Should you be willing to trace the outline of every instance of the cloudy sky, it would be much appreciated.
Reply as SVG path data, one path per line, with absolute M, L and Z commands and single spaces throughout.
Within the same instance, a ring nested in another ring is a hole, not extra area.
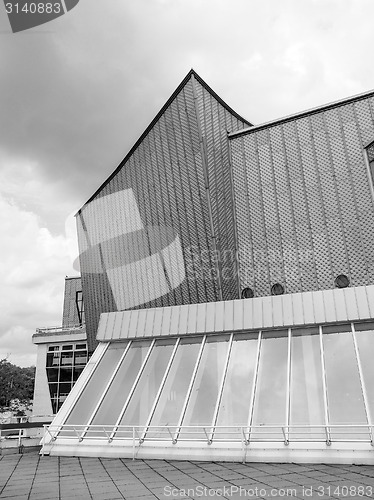
M 263 122 L 374 88 L 374 67 L 372 63 L 374 2 L 370 0 L 82 0 L 67 14 L 45 25 L 12 35 L 4 7 L 0 5 L 0 214 L 1 235 L 0 256 L 0 359 L 8 354 L 11 362 L 26 366 L 34 363 L 36 350 L 30 341 L 35 328 L 61 324 L 64 276 L 77 274 L 72 267 L 74 248 L 74 214 L 115 168 L 191 67 L 237 112 L 254 123 Z

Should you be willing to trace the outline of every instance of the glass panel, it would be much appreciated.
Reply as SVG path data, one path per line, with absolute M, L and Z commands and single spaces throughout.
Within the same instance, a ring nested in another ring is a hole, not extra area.
M 217 423 L 218 426 L 231 426 L 246 427 L 248 424 L 249 410 L 254 378 L 254 372 L 256 363 L 258 339 L 258 335 L 251 335 L 236 335 L 233 341 L 228 368 L 218 414 Z M 241 438 L 237 430 L 221 429 L 215 433 L 215 439 L 220 438 Z M 235 436 L 231 433 L 235 432 Z
M 69 383 L 60 383 L 59 386 L 59 401 L 61 402 L 65 401 L 65 400 L 68 395 L 70 391 L 72 386 L 71 382 Z
M 72 368 L 65 368 L 61 367 L 60 370 L 60 376 L 59 381 L 62 382 L 71 382 L 72 380 Z
M 83 352 L 76 352 L 74 356 L 75 361 L 75 365 L 86 364 L 87 362 L 87 356 L 85 351 L 81 351 Z
M 113 426 L 117 421 L 144 360 L 148 352 L 151 342 L 149 341 L 133 342 L 109 388 L 92 422 L 92 425 L 98 425 Z M 88 433 L 89 436 L 107 436 L 102 430 L 93 430 Z
M 290 429 L 290 438 L 302 439 L 307 436 L 307 439 L 324 439 L 325 435 L 324 429 L 310 428 L 311 425 L 325 425 L 322 368 L 320 346 L 320 339 L 318 334 L 304 335 L 298 335 L 299 332 L 292 331 L 291 360 L 290 412 L 290 425 L 307 425 L 307 427 Z
M 73 345 L 63 345 L 62 348 L 63 351 L 69 351 L 73 350 Z
M 373 420 L 374 416 L 374 330 L 369 331 L 362 331 L 356 332 L 357 343 L 361 365 L 367 396 L 370 415 Z
M 52 399 L 51 401 L 52 405 L 52 410 L 53 414 L 56 414 L 58 410 L 57 409 L 57 401 L 56 399 Z
M 83 371 L 83 367 L 77 367 L 79 368 L 74 368 L 73 373 L 73 382 L 76 382 L 78 378 L 82 372 Z
M 134 425 L 142 427 L 146 424 L 150 416 L 150 412 L 161 383 L 168 363 L 176 341 L 174 340 L 165 340 L 157 341 L 154 346 L 150 356 L 137 384 L 133 395 L 130 400 L 129 404 L 122 418 L 120 425 Z M 125 434 L 121 433 L 122 436 L 128 434 L 127 430 Z
M 288 351 L 288 340 L 286 331 L 266 333 L 262 334 L 257 382 L 255 393 L 254 410 L 253 415 L 252 424 L 257 426 L 274 425 L 278 426 L 285 425 L 286 421 L 286 400 Z M 283 435 L 281 429 L 253 429 L 252 436 L 260 432 L 263 438 L 270 439 L 272 438 L 283 439 Z
M 99 364 L 96 368 L 89 381 L 80 396 L 72 411 L 66 420 L 64 424 L 75 425 L 82 425 L 86 424 L 101 396 L 103 391 L 106 386 L 126 347 L 127 342 L 114 343 L 109 346 Z M 71 435 L 71 431 L 62 431 L 61 434 L 65 435 Z
M 58 346 L 49 346 L 48 349 L 48 351 L 59 351 L 60 347 Z
M 47 356 L 47 361 L 46 366 L 48 367 L 55 366 L 59 366 L 60 356 L 60 352 L 56 351 L 58 352 L 48 353 Z
M 183 419 L 182 425 L 193 426 L 207 426 L 207 432 L 210 431 L 218 394 L 221 382 L 229 344 L 229 335 L 215 337 L 208 337 L 202 355 L 189 399 L 185 415 Z M 189 430 L 180 433 L 180 438 L 185 439 L 193 438 L 206 439 L 205 433 L 201 430 L 197 431 Z
M 59 372 L 58 368 L 47 368 L 47 376 L 48 382 L 58 382 L 58 372 Z
M 72 365 L 73 363 L 73 352 L 63 352 L 61 355 L 61 365 Z
M 367 423 L 366 418 L 363 400 L 363 395 L 359 378 L 358 366 L 354 348 L 352 333 L 343 331 L 341 333 L 323 334 L 323 340 L 325 363 L 328 405 L 330 424 L 351 424 L 356 423 L 363 424 Z M 356 428 L 352 429 L 348 433 L 346 428 L 332 428 L 331 433 L 332 439 L 345 439 L 360 438 L 360 430 Z M 361 436 L 364 440 L 368 438 L 367 434 Z
M 49 385 L 50 397 L 52 398 L 56 398 L 57 396 L 58 388 L 58 384 L 56 383 L 50 383 Z
M 185 399 L 202 341 L 202 337 L 190 339 L 183 338 L 179 345 L 169 372 L 162 392 L 151 421 L 150 426 L 170 426 L 170 430 L 173 436 L 180 418 Z M 160 437 L 170 439 L 169 433 L 166 435 L 162 432 L 155 429 L 149 429 L 146 437 L 151 437 L 155 438 Z

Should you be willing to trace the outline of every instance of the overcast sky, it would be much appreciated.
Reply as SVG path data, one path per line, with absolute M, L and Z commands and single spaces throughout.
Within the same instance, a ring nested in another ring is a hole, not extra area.
M 0 256 L 0 359 L 8 354 L 11 362 L 25 366 L 34 363 L 36 350 L 31 341 L 35 327 L 61 325 L 64 276 L 77 274 L 72 267 L 74 223 L 72 216 L 115 168 L 167 99 L 192 67 L 236 111 L 253 123 L 260 123 L 374 88 L 374 66 L 372 62 L 374 0 L 81 0 L 79 4 L 67 14 L 45 25 L 12 35 L 2 2 L 0 6 L 0 214 L 1 235 Z

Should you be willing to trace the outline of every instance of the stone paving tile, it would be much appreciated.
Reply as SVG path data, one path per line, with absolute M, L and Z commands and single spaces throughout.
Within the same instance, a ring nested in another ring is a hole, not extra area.
M 232 500 L 255 499 L 254 491 L 265 493 L 265 498 L 287 498 L 285 491 L 293 492 L 292 498 L 302 499 L 313 498 L 342 500 L 341 487 L 352 486 L 352 493 L 344 498 L 355 499 L 374 498 L 374 467 L 368 466 L 316 464 L 277 464 L 255 463 L 248 464 L 218 462 L 149 460 L 113 459 L 54 457 L 42 457 L 32 453 L 25 455 L 10 455 L 0 456 L 0 499 L 19 500 L 123 500 L 165 500 L 169 498 L 189 498 L 180 494 L 173 497 L 170 492 L 175 491 L 189 490 L 190 498 L 215 498 Z M 365 489 L 366 496 L 355 494 L 360 486 Z M 243 497 L 243 491 L 251 492 L 251 496 Z M 201 496 L 202 487 L 210 494 Z M 313 492 L 313 497 L 306 493 L 306 488 Z M 324 497 L 317 488 L 324 488 Z M 222 494 L 230 490 L 230 495 Z

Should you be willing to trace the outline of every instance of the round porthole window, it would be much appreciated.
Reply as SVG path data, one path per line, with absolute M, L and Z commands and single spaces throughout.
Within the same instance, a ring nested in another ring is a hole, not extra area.
M 274 295 L 280 295 L 284 294 L 284 286 L 279 283 L 275 283 L 271 288 L 271 294 Z
M 254 292 L 251 288 L 247 287 L 243 289 L 241 293 L 241 297 L 244 299 L 245 298 L 253 298 L 254 296 Z
M 335 283 L 336 287 L 340 288 L 344 288 L 348 287 L 350 283 L 349 279 L 346 275 L 342 274 L 335 278 Z

